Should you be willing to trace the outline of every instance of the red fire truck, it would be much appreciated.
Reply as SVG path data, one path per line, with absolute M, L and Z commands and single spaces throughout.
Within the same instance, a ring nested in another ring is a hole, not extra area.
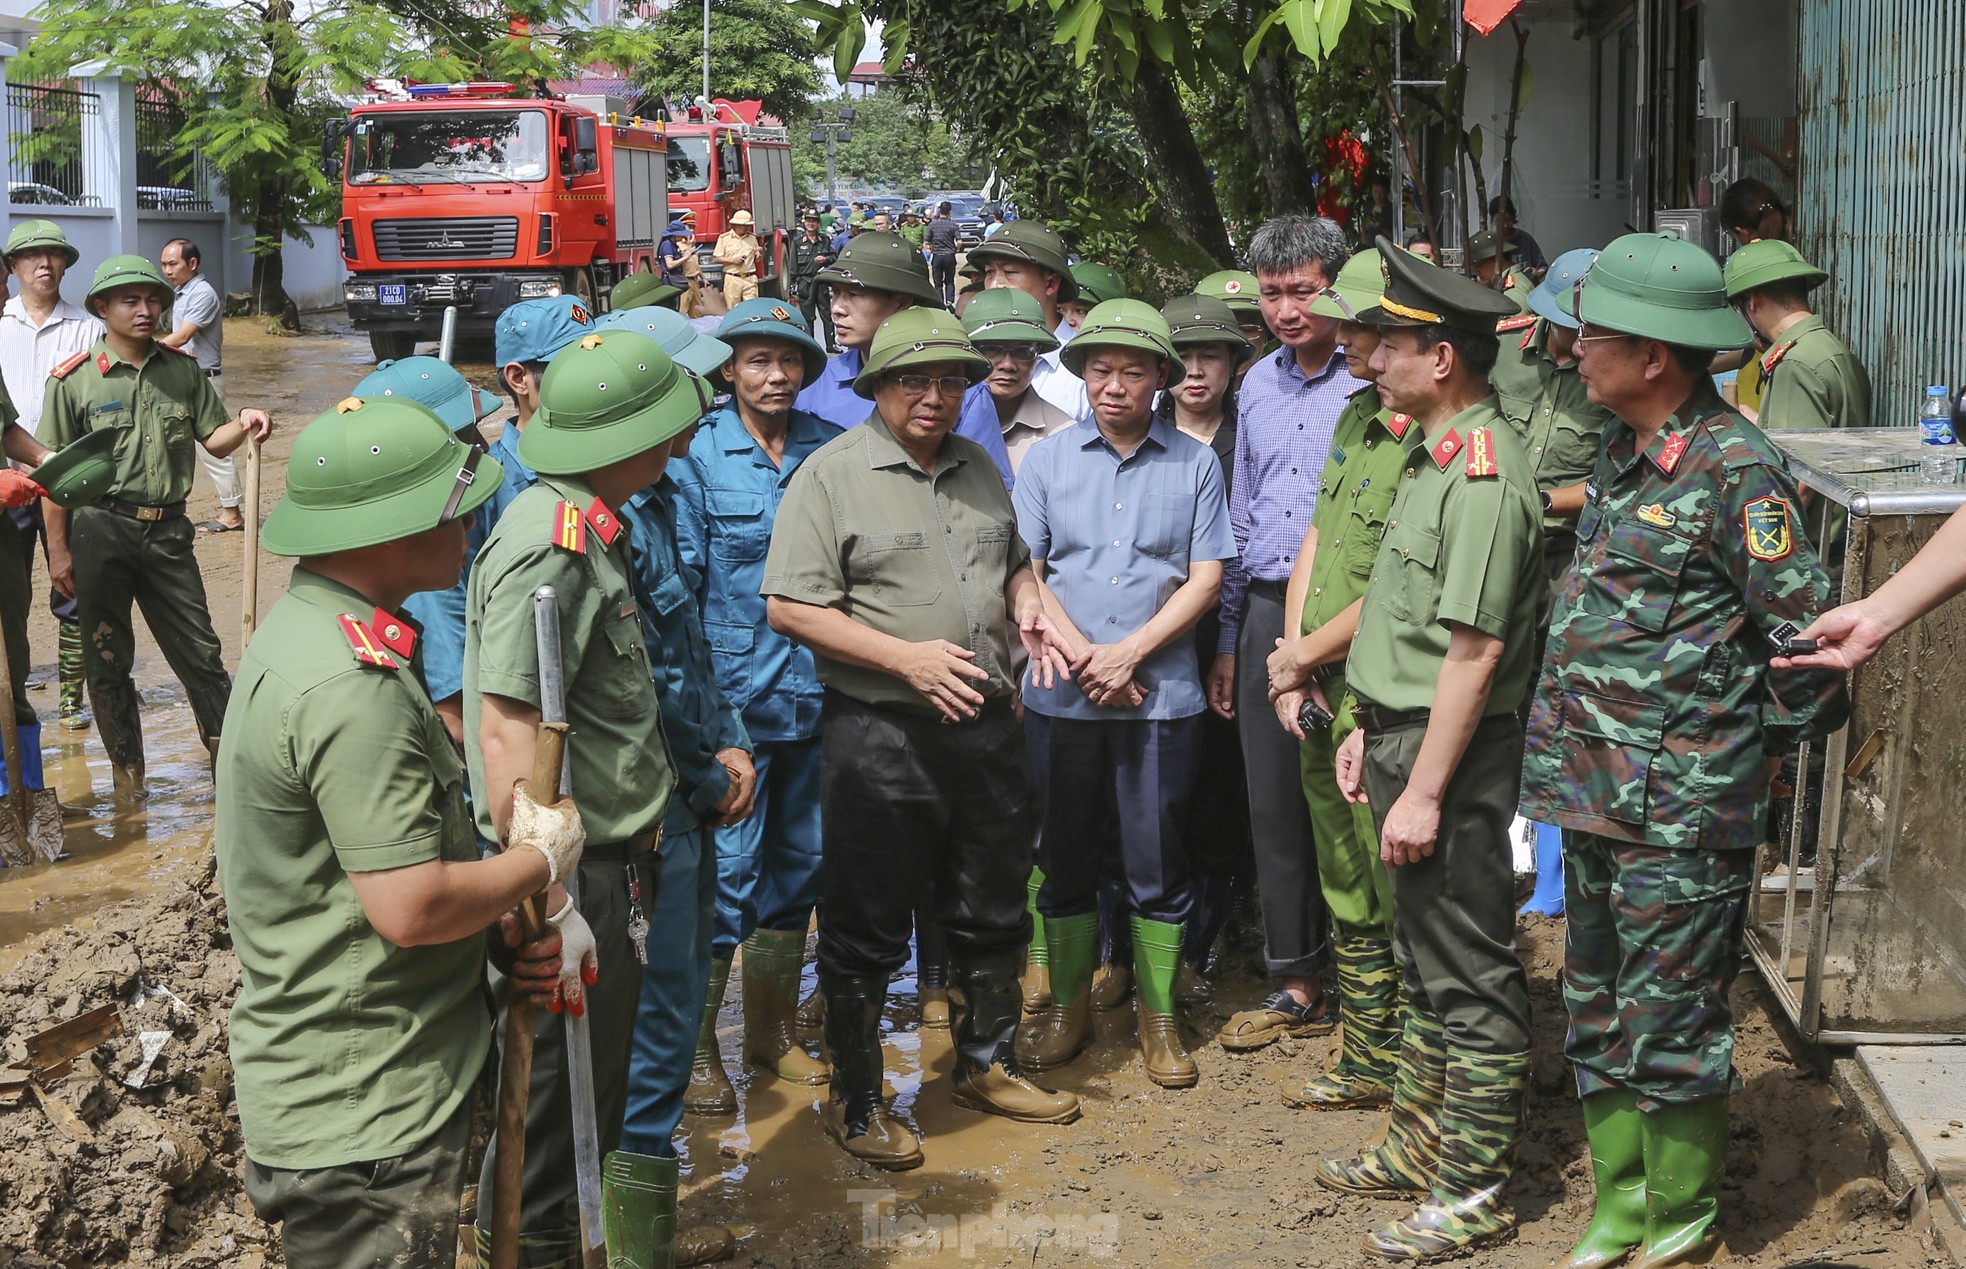
M 628 117 L 606 98 L 520 98 L 507 83 L 411 85 L 379 80 L 370 87 L 374 99 L 326 126 L 323 170 L 342 183 L 343 211 L 337 231 L 348 275 L 343 296 L 353 325 L 368 332 L 377 359 L 408 356 L 418 340 L 438 339 L 446 308 L 456 306 L 460 332 L 489 332 L 498 313 L 517 300 L 573 293 L 598 311 L 614 283 L 632 272 L 656 270 L 656 246 L 668 221 L 668 142 L 662 124 Z
M 787 247 L 797 227 L 789 138 L 785 127 L 758 124 L 762 102 L 733 102 L 720 98 L 706 107 L 700 101 L 668 122 L 670 207 L 673 216 L 688 210 L 694 213 L 694 230 L 707 282 L 721 279 L 722 268 L 710 258 L 717 238 L 728 228 L 728 217 L 740 209 L 752 212 L 756 234 L 767 245 L 764 277 L 759 280 L 762 293 L 784 296 L 787 277 Z

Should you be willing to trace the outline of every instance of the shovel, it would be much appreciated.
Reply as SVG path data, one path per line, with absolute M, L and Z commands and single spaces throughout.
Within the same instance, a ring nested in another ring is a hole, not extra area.
M 33 863 L 36 854 L 52 863 L 65 854 L 59 801 L 53 789 L 28 789 L 20 737 L 11 694 L 12 674 L 4 639 L 0 639 L 0 685 L 6 685 L 6 698 L 0 701 L 0 745 L 4 750 L 8 791 L 0 805 L 0 858 L 12 867 Z

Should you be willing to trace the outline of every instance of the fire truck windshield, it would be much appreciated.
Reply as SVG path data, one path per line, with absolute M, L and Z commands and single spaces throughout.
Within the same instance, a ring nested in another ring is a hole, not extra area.
M 357 117 L 351 139 L 348 180 L 352 184 L 505 181 L 531 182 L 544 179 L 550 170 L 549 131 L 545 113 L 537 110 L 448 112 L 381 112 Z
M 710 182 L 710 144 L 708 138 L 699 136 L 685 137 L 672 136 L 669 140 L 667 165 L 668 187 L 671 193 L 699 192 L 708 189 Z

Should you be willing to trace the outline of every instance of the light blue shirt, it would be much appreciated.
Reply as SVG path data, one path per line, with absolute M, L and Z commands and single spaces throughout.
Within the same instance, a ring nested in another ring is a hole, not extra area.
M 404 602 L 404 611 L 423 626 L 421 646 L 425 681 L 431 701 L 441 702 L 462 692 L 466 609 L 465 597 L 470 568 L 502 513 L 518 495 L 537 481 L 536 474 L 520 460 L 516 451 L 521 430 L 509 419 L 498 440 L 489 447 L 489 456 L 501 464 L 503 471 L 501 487 L 476 510 L 467 537 L 466 565 L 456 585 L 445 590 L 414 593 Z
M 799 408 L 792 411 L 781 466 L 774 464 L 745 428 L 733 404 L 706 415 L 687 453 L 671 460 L 667 474 L 675 482 L 676 543 L 702 617 L 717 682 L 754 741 L 791 741 L 817 735 L 822 694 L 812 652 L 768 627 L 761 588 L 767 547 L 784 490 L 803 460 L 843 430 Z
M 849 348 L 829 359 L 818 376 L 803 388 L 795 402 L 796 409 L 815 415 L 843 430 L 858 425 L 872 413 L 872 403 L 856 394 L 852 386 L 863 365 L 862 353 L 857 349 Z
M 1219 462 L 1212 450 L 1158 418 L 1134 452 L 1123 459 L 1090 421 L 1038 442 L 1025 456 L 1013 496 L 1019 530 L 1034 559 L 1045 561 L 1047 584 L 1074 625 L 1095 644 L 1119 641 L 1143 627 L 1188 578 L 1191 561 L 1223 561 L 1235 556 Z M 1086 719 L 1175 719 L 1202 713 L 1207 702 L 1191 640 L 1178 637 L 1142 664 L 1135 678 L 1149 692 L 1143 705 L 1127 708 L 1094 706 L 1075 682 L 1061 682 L 1048 691 L 1025 682 L 1024 706 L 1047 716 Z

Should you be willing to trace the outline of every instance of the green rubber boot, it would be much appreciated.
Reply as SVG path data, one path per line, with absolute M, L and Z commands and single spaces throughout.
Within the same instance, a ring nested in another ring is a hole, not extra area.
M 602 1160 L 602 1219 L 609 1269 L 673 1269 L 679 1170 L 679 1160 L 615 1151 Z
M 742 982 L 746 1058 L 788 1082 L 816 1086 L 830 1082 L 830 1065 L 807 1054 L 797 1035 L 795 1021 L 806 933 L 801 929 L 783 931 L 758 929 L 743 942 Z
M 84 730 L 89 726 L 90 718 L 85 699 L 84 657 L 83 644 L 78 622 L 62 621 L 57 625 L 58 669 L 59 692 L 58 707 L 61 726 L 66 730 Z
M 1285 1104 L 1313 1110 L 1346 1110 L 1382 1105 L 1391 1101 L 1400 1044 L 1400 976 L 1391 941 L 1373 938 L 1334 938 L 1331 951 L 1341 1000 L 1342 1042 L 1340 1058 L 1333 1069 L 1306 1082 L 1296 1093 L 1284 1095 Z
M 706 1002 L 689 1083 L 685 1093 L 684 1108 L 688 1113 L 714 1115 L 734 1114 L 738 1108 L 735 1093 L 724 1067 L 716 1030 L 718 1015 L 722 1007 L 732 966 L 731 959 L 712 959 Z
M 1315 1177 L 1326 1188 L 1367 1195 L 1384 1196 L 1427 1193 L 1438 1164 L 1447 1057 L 1442 1024 L 1408 1003 L 1403 1012 L 1404 1024 L 1394 1083 L 1391 1113 L 1383 1144 L 1352 1158 L 1320 1160 Z
M 1045 921 L 1038 911 L 1038 897 L 1044 881 L 1044 872 L 1034 866 L 1027 880 L 1027 909 L 1032 919 L 1032 935 L 1027 951 L 1025 968 L 1021 980 L 1023 1011 L 1028 1014 L 1042 1013 L 1053 1004 L 1053 991 L 1050 979 L 1048 938 Z
M 1563 1265 L 1563 1269 L 1607 1269 L 1635 1251 L 1644 1240 L 1646 1225 L 1645 1173 L 1641 1119 L 1635 1094 L 1621 1088 L 1584 1097 L 1581 1104 L 1588 1137 L 1595 1188 L 1595 1209 L 1592 1222 Z
M 1020 1024 L 1014 1050 L 1021 1067 L 1036 1073 L 1061 1066 L 1078 1057 L 1092 1038 L 1089 995 L 1099 937 L 1097 912 L 1070 917 L 1044 919 L 1047 953 L 1050 958 L 1052 997 L 1050 1006 Z
M 1134 951 L 1138 1039 L 1147 1077 L 1163 1088 L 1190 1088 L 1198 1082 L 1199 1070 L 1180 1038 L 1174 1003 L 1174 988 L 1180 965 L 1185 925 L 1153 920 L 1134 913 L 1130 917 Z
M 1440 1117 L 1440 1157 L 1430 1195 L 1414 1212 L 1366 1237 L 1365 1250 L 1384 1259 L 1423 1264 L 1452 1256 L 1510 1235 L 1517 1219 L 1504 1197 L 1519 1137 L 1531 1062 L 1529 1052 L 1499 1055 L 1449 1047 L 1445 1076 L 1445 1096 Z
M 1669 1105 L 1641 1114 L 1646 1200 L 1645 1239 L 1632 1269 L 1662 1269 L 1666 1266 L 1704 1263 L 1725 1251 L 1713 1229 L 1717 1214 L 1719 1187 L 1724 1171 L 1728 1132 L 1728 1098 L 1722 1097 L 1691 1103 Z

